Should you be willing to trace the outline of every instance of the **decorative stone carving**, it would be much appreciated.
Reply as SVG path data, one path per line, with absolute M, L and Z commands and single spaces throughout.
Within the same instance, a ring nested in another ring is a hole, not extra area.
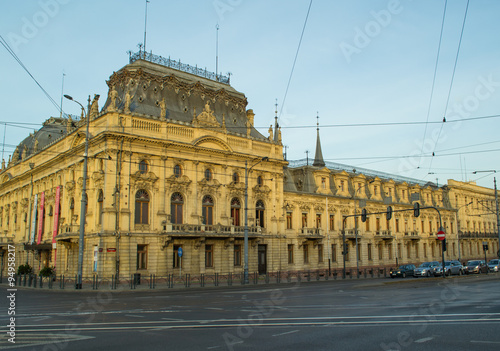
M 69 196 L 74 196 L 75 192 L 75 181 L 70 181 L 65 183 L 65 189 Z
M 101 95 L 95 94 L 93 100 L 91 104 L 90 111 L 90 119 L 92 119 L 96 117 L 99 113 L 98 105 L 98 101 L 100 96 Z
M 150 190 L 157 189 L 156 183 L 159 178 L 152 172 L 142 173 L 138 170 L 137 172 L 131 175 L 131 187 L 134 189 L 143 189 Z
M 121 100 L 118 95 L 118 93 L 115 86 L 113 85 L 108 94 L 108 99 L 110 100 L 110 104 L 108 105 L 107 110 L 109 112 L 113 112 L 117 111 L 117 105 L 116 100 L 122 101 Z
M 211 109 L 208 101 L 207 101 L 204 108 L 203 112 L 198 115 L 192 122 L 196 125 L 201 125 L 211 127 L 220 127 L 220 124 L 218 123 L 216 118 Z

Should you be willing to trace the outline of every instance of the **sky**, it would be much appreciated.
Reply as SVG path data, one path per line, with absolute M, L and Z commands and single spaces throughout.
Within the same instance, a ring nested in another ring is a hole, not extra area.
M 274 120 L 276 100 L 283 141 L 287 148 L 287 160 L 297 160 L 315 156 L 316 124 L 319 119 L 323 155 L 325 160 L 417 179 L 445 184 L 448 179 L 474 182 L 492 189 L 494 173 L 478 171 L 500 170 L 500 64 L 500 0 L 447 0 L 434 0 L 148 0 L 146 49 L 152 53 L 216 71 L 216 47 L 218 47 L 218 70 L 224 74 L 231 72 L 231 85 L 247 97 L 249 106 L 255 113 L 255 125 L 264 136 Z M 146 0 L 32 0 L 14 1 L 0 0 L 0 34 L 26 68 L 59 106 L 63 92 L 85 104 L 88 95 L 101 94 L 101 107 L 107 95 L 106 79 L 128 63 L 128 50 L 135 52 L 144 40 Z M 59 116 L 60 111 L 4 46 L 0 46 L 0 133 L 3 158 L 7 160 L 19 143 L 51 116 Z M 79 114 L 79 106 L 65 99 L 63 106 L 64 113 Z

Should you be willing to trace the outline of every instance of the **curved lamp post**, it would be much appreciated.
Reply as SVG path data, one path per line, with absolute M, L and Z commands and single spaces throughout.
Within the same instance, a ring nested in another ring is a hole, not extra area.
M 249 168 L 248 167 L 248 161 L 245 161 L 245 182 L 244 205 L 244 284 L 249 284 L 248 271 L 248 213 L 248 175 L 252 169 L 254 167 L 261 162 L 269 160 L 269 157 L 262 157 L 260 160 Z
M 358 238 L 358 227 L 357 229 L 358 221 L 358 216 L 354 217 L 355 225 L 355 236 L 356 256 L 356 269 L 357 267 L 356 275 L 359 279 L 359 259 Z M 355 198 L 357 193 L 362 189 L 365 189 L 368 185 L 373 183 L 376 179 L 372 179 L 366 184 L 356 190 L 353 196 L 354 204 L 354 213 L 356 216 L 356 202 Z
M 79 102 L 75 100 L 69 95 L 63 95 L 67 99 L 73 101 L 79 105 L 82 109 L 85 115 L 86 121 L 86 130 L 85 145 L 84 160 L 83 179 L 82 190 L 81 207 L 80 216 L 79 239 L 79 251 L 78 262 L 77 281 L 75 287 L 77 289 L 82 289 L 83 260 L 84 248 L 84 234 L 85 228 L 86 206 L 87 202 L 86 189 L 87 175 L 88 153 L 89 127 L 89 114 L 87 114 L 83 105 Z M 89 103 L 88 110 L 90 110 L 90 96 L 89 99 Z

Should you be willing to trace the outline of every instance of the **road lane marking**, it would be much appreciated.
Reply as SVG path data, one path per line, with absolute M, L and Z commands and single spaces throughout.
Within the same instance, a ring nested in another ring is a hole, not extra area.
M 424 343 L 426 342 L 434 339 L 434 337 L 428 337 L 420 339 L 419 339 L 414 342 L 416 343 Z
M 299 330 L 292 330 L 294 331 L 290 331 L 277 334 L 272 335 L 273 337 L 286 335 L 294 333 L 299 332 Z
M 469 342 L 473 343 L 488 344 L 500 344 L 500 341 L 479 341 L 473 340 Z

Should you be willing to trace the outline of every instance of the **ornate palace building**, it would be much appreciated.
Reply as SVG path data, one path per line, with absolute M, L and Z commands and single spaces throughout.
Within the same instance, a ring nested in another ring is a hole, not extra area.
M 5 275 L 8 244 L 15 246 L 17 265 L 28 263 L 36 272 L 45 267 L 54 267 L 58 274 L 73 275 L 77 272 L 81 205 L 86 205 L 83 276 L 129 276 L 134 273 L 165 275 L 180 271 L 191 274 L 243 272 L 245 212 L 248 216 L 249 271 L 259 273 L 316 269 L 342 268 L 343 226 L 349 250 L 345 258 L 349 267 L 387 267 L 408 262 L 415 263 L 441 259 L 441 245 L 435 236 L 441 225 L 446 230 L 448 244 L 447 259 L 483 258 L 482 241 L 489 243 L 488 258 L 496 256 L 498 245 L 494 190 L 452 180 L 442 186 L 327 162 L 323 160 L 318 128 L 315 160 L 289 161 L 284 160 L 281 132 L 277 124 L 265 136 L 254 128 L 254 112 L 247 108 L 247 98 L 229 85 L 229 78 L 150 54 L 139 53 L 131 56 L 130 63 L 112 75 L 107 83 L 110 89 L 102 110 L 98 106 L 99 95 L 90 101 L 88 111 L 79 118 L 50 118 L 35 132 L 22 141 L 0 173 L 0 244 L 3 270 Z M 88 128 L 88 169 L 86 201 L 82 201 L 86 128 Z M 424 208 L 418 218 L 412 215 L 415 200 Z M 363 208 L 368 212 L 366 223 L 353 214 L 360 214 Z M 385 218 L 388 205 L 394 210 L 391 220 Z M 248 205 L 245 211 L 245 190 L 248 194 Z

